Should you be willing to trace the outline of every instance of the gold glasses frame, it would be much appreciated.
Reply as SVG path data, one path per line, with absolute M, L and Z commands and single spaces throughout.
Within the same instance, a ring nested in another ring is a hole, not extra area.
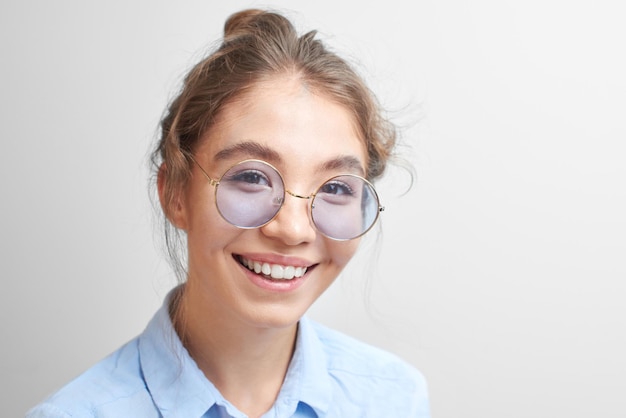
M 288 194 L 295 198 L 309 200 L 311 201 L 308 212 L 310 221 L 317 231 L 328 238 L 337 241 L 347 241 L 359 238 L 371 230 L 378 220 L 380 213 L 384 211 L 385 207 L 380 204 L 380 200 L 377 192 L 374 186 L 371 182 L 359 175 L 348 173 L 335 175 L 322 182 L 315 192 L 308 195 L 303 195 L 293 192 L 286 188 L 284 178 L 281 172 L 271 164 L 265 161 L 258 159 L 246 159 L 238 162 L 230 166 L 222 175 L 219 180 L 213 179 L 204 169 L 192 155 L 187 155 L 198 167 L 211 186 L 214 186 L 215 202 L 218 212 L 222 218 L 235 227 L 242 229 L 254 229 L 263 227 L 272 221 L 278 214 L 284 203 L 284 195 L 280 202 L 275 202 L 280 204 L 279 208 L 273 216 L 261 225 L 248 227 L 237 225 L 228 220 L 221 211 L 217 202 L 217 193 L 219 185 L 225 175 L 233 168 L 241 164 L 248 162 L 257 162 L 265 165 L 274 170 L 281 180 L 283 187 L 284 193 Z M 338 238 L 330 236 L 322 231 L 316 224 L 313 214 L 314 204 L 314 200 L 319 191 L 322 187 L 333 179 L 346 176 L 356 178 L 361 180 L 371 191 L 377 205 L 376 215 L 369 226 L 358 235 L 350 238 Z

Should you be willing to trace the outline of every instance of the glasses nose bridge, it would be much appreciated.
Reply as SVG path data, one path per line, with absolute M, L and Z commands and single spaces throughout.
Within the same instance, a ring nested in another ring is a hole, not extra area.
M 316 194 L 305 195 L 301 195 L 293 192 L 287 189 L 285 189 L 285 193 L 286 193 L 296 198 L 308 200 L 312 199 L 315 195 Z

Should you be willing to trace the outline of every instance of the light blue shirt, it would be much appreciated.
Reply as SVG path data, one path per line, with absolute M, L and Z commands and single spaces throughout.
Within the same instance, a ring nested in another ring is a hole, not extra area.
M 224 398 L 212 383 L 207 379 L 183 346 L 174 329 L 168 314 L 168 298 L 149 323 L 144 332 L 82 374 L 28 413 L 27 418 L 50 417 L 129 417 L 138 418 L 149 417 L 180 418 L 247 417 Z M 425 380 L 418 371 L 392 354 L 370 346 L 314 322 L 305 317 L 300 320 L 295 351 L 282 387 L 274 406 L 262 417 L 340 417 L 345 418 L 368 417 L 426 418 L 430 417 Z

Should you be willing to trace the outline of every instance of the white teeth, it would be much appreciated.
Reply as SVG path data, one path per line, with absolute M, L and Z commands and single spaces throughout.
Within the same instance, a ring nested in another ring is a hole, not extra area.
M 274 279 L 279 280 L 288 280 L 301 277 L 306 273 L 307 267 L 286 266 L 275 264 L 263 263 L 251 260 L 241 257 L 240 259 L 242 264 L 250 270 L 258 274 L 261 273 Z
M 272 278 L 277 279 L 283 279 L 284 275 L 284 269 L 282 266 L 278 265 L 272 265 L 271 268 L 271 272 L 270 274 Z
M 295 267 L 290 266 L 286 266 L 284 269 L 283 274 L 283 278 L 286 279 L 290 279 L 294 278 L 295 274 Z
M 271 271 L 271 268 L 269 264 L 267 263 L 263 263 L 262 265 L 261 272 L 266 275 L 270 275 Z

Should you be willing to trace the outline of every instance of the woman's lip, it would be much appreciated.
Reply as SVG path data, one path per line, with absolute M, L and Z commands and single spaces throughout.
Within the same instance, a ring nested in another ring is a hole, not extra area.
M 246 276 L 250 281 L 252 283 L 258 287 L 267 291 L 281 293 L 290 292 L 294 291 L 302 286 L 309 276 L 310 272 L 315 266 L 314 264 L 303 276 L 290 279 L 273 279 L 264 275 L 255 273 L 243 265 L 236 259 L 240 257 L 235 255 L 233 256 Z
M 263 263 L 273 264 L 285 266 L 304 267 L 310 267 L 317 264 L 303 258 L 290 256 L 286 256 L 274 254 L 246 253 L 242 253 L 240 254 L 233 254 L 235 258 L 246 258 L 246 259 Z

